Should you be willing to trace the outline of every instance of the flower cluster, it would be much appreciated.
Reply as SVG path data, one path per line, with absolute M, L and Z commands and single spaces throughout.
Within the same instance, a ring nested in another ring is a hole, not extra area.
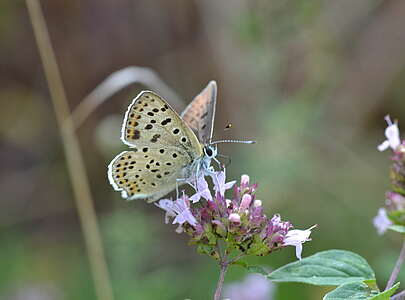
M 170 218 L 174 218 L 172 224 L 179 224 L 177 232 L 185 232 L 190 235 L 192 244 L 197 245 L 199 252 L 212 256 L 219 259 L 221 254 L 221 250 L 228 254 L 236 250 L 241 255 L 266 255 L 276 250 L 290 245 L 296 247 L 296 256 L 301 260 L 302 244 L 308 240 L 312 229 L 304 230 L 292 230 L 292 224 L 287 221 L 283 221 L 277 213 L 270 218 L 265 215 L 263 210 L 262 201 L 256 198 L 257 185 L 250 183 L 249 176 L 243 175 L 238 186 L 235 181 L 226 182 L 225 171 L 221 171 L 212 173 L 213 191 L 210 190 L 204 176 L 199 177 L 194 184 L 189 183 L 195 190 L 195 194 L 189 197 L 184 192 L 175 202 L 168 199 L 160 200 L 156 205 L 166 211 L 166 224 Z M 229 199 L 225 197 L 225 192 L 233 188 L 233 196 Z
M 378 146 L 378 150 L 381 151 L 391 148 L 392 152 L 391 160 L 393 162 L 390 170 L 391 190 L 386 193 L 385 197 L 386 199 L 384 208 L 380 208 L 377 215 L 374 219 L 373 222 L 379 234 L 382 234 L 393 224 L 405 226 L 405 141 L 401 142 L 399 130 L 397 122 L 393 123 L 388 115 L 385 119 L 388 125 L 385 131 L 386 140 Z

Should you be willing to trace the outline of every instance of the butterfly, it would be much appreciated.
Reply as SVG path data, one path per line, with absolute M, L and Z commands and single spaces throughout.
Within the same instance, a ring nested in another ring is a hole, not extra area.
M 121 131 L 121 141 L 132 149 L 120 153 L 112 160 L 108 167 L 108 178 L 114 189 L 121 192 L 122 197 L 128 200 L 139 199 L 145 199 L 149 202 L 155 201 L 175 189 L 179 184 L 183 184 L 196 178 L 201 174 L 207 174 L 213 171 L 210 160 L 215 159 L 217 152 L 216 146 L 212 142 L 217 90 L 217 85 L 215 81 L 211 81 L 202 92 L 193 99 L 180 116 L 176 113 L 164 99 L 152 91 L 142 91 L 131 103 L 126 112 Z

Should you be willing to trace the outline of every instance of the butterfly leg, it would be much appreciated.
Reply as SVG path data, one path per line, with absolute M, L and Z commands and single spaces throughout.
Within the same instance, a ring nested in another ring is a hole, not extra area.
M 177 179 L 176 180 L 176 201 L 179 197 L 179 183 L 188 181 L 184 178 L 179 178 Z

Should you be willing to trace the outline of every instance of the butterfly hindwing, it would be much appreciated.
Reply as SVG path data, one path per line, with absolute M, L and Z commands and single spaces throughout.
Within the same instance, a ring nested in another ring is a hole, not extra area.
M 125 151 L 116 156 L 109 165 L 108 170 L 109 181 L 117 191 L 121 191 L 123 198 L 130 200 L 141 198 L 151 201 L 155 201 L 172 190 L 176 187 L 176 180 L 182 176 L 182 164 L 184 163 L 181 153 L 175 150 L 167 150 L 165 154 L 156 149 L 151 149 L 145 152 L 141 149 L 134 148 L 130 151 Z
M 157 200 L 175 188 L 178 180 L 189 177 L 196 162 L 203 156 L 202 147 L 194 133 L 170 106 L 163 99 L 153 92 L 144 91 L 137 96 L 129 107 L 125 116 L 121 134 L 122 141 L 131 147 L 131 151 L 125 151 L 115 157 L 109 166 L 108 171 L 109 179 L 115 190 L 121 191 L 124 198 L 129 199 L 145 198 L 151 201 Z
M 215 81 L 211 81 L 203 91 L 193 99 L 193 100 L 186 108 L 181 115 L 184 121 L 198 134 L 200 142 L 205 145 L 210 143 L 212 137 L 214 122 L 217 90 L 217 86 Z

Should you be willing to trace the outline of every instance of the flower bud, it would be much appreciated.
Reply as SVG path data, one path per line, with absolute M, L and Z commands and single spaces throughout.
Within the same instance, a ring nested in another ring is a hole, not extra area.
M 229 216 L 229 220 L 234 223 L 240 223 L 241 219 L 240 220 L 240 215 L 236 213 L 231 213 Z
M 240 206 L 240 210 L 243 211 L 249 208 L 252 198 L 253 197 L 249 194 L 244 194 L 242 198 Z
M 249 179 L 250 179 L 248 175 L 244 174 L 246 175 L 242 175 L 241 178 L 241 184 L 242 186 L 246 186 L 249 185 Z

